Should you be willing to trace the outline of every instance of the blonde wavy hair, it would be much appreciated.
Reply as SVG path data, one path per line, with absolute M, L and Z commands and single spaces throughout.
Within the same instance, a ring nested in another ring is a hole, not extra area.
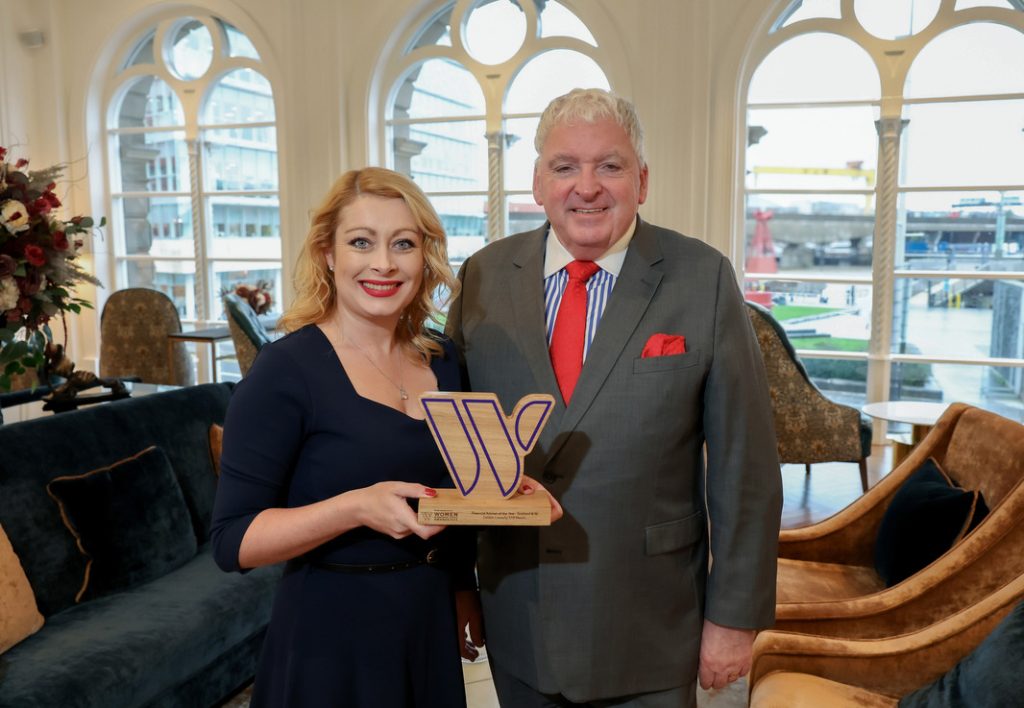
M 362 194 L 403 200 L 410 210 L 422 238 L 425 268 L 419 291 L 401 316 L 396 333 L 398 341 L 412 345 L 429 363 L 431 357 L 441 355 L 443 350 L 438 340 L 425 331 L 427 320 L 439 321 L 440 313 L 432 296 L 442 286 L 448 291 L 448 302 L 455 296 L 458 286 L 448 262 L 446 236 L 440 219 L 424 194 L 409 178 L 391 170 L 377 167 L 368 167 L 345 173 L 335 182 L 322 202 L 312 215 L 310 228 L 295 267 L 293 280 L 296 294 L 293 302 L 278 324 L 279 329 L 289 333 L 309 324 L 317 324 L 329 320 L 336 306 L 336 291 L 333 275 L 328 269 L 325 253 L 334 246 L 341 211 Z

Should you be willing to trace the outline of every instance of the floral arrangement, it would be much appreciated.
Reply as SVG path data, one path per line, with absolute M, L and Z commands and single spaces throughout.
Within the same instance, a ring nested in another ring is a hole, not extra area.
M 81 282 L 102 285 L 99 281 L 75 262 L 83 245 L 82 235 L 97 226 L 90 216 L 77 216 L 65 221 L 57 213 L 62 204 L 54 192 L 58 178 L 63 174 L 63 164 L 32 172 L 27 169 L 28 160 L 20 159 L 13 163 L 6 162 L 7 150 L 0 145 L 0 389 L 10 389 L 12 376 L 43 366 L 48 349 L 53 352 L 53 336 L 48 323 L 54 316 L 64 318 L 66 312 L 79 313 L 83 307 L 91 309 L 91 303 L 73 295 L 72 289 Z M 102 218 L 98 226 L 106 224 Z
M 223 292 L 222 295 L 231 292 L 248 302 L 257 315 L 262 315 L 269 311 L 273 303 L 271 292 L 272 286 L 268 281 L 260 280 L 254 285 L 242 283 L 235 286 L 232 290 Z

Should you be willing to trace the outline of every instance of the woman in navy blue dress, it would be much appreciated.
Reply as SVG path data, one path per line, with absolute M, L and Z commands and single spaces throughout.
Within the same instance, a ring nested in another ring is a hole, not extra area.
M 281 320 L 287 336 L 263 348 L 245 379 L 237 386 L 228 410 L 212 534 L 216 560 L 223 569 L 234 571 L 287 561 L 255 680 L 252 706 L 401 708 L 405 706 L 449 708 L 466 704 L 459 651 L 464 650 L 455 618 L 453 590 L 473 587 L 473 538 L 458 530 L 418 524 L 412 502 L 452 483 L 426 425 L 417 397 L 425 391 L 459 389 L 459 363 L 450 342 L 424 328 L 436 310 L 431 296 L 441 286 L 454 290 L 442 225 L 422 192 L 405 177 L 385 169 L 368 168 L 343 175 L 316 212 L 296 270 L 297 300 Z

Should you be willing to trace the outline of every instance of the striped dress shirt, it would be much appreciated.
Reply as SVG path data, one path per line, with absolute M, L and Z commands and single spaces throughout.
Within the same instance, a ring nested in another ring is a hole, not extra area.
M 601 257 L 596 262 L 601 268 L 587 281 L 587 304 L 586 325 L 583 357 L 585 362 L 591 344 L 625 258 L 625 252 L 635 230 L 635 224 Z M 558 310 L 569 278 L 564 266 L 574 259 L 558 240 L 553 231 L 549 229 L 546 248 L 544 286 L 545 320 L 547 343 L 550 348 Z

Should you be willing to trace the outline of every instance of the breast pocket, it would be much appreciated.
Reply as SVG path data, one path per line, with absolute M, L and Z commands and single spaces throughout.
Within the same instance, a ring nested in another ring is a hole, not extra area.
M 701 540 L 706 532 L 706 522 L 703 512 L 699 511 L 686 517 L 645 527 L 645 553 L 649 556 L 667 553 L 685 548 Z
M 634 374 L 640 374 L 689 368 L 699 364 L 701 359 L 701 350 L 695 350 L 681 354 L 642 358 L 635 358 L 633 368 Z

